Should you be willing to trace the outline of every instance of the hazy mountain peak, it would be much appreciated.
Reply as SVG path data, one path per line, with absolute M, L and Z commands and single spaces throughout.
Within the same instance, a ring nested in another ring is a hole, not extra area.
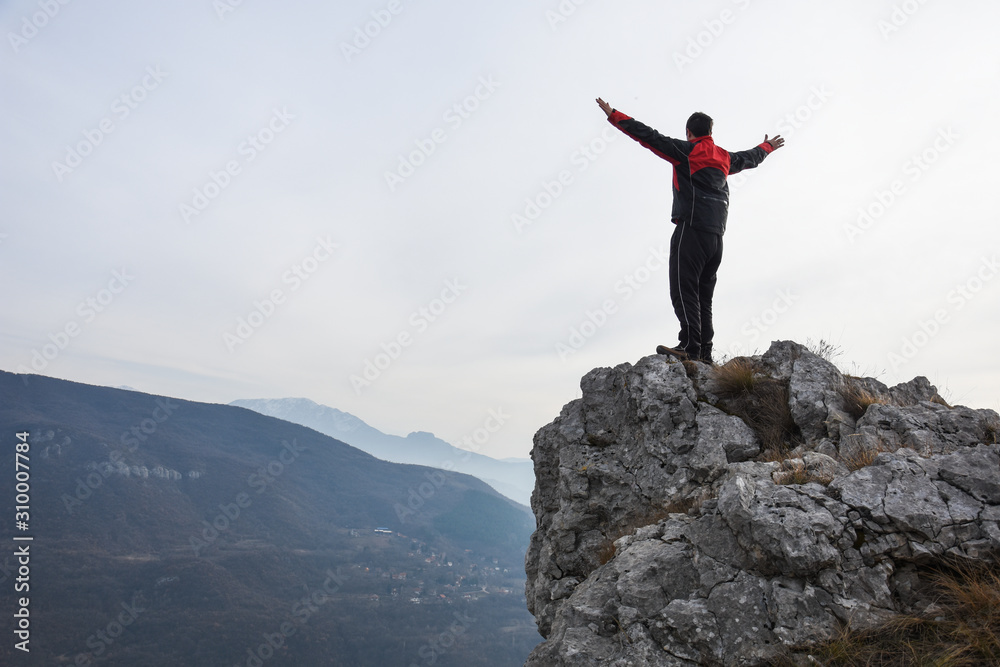
M 331 428 L 337 433 L 348 433 L 364 429 L 372 429 L 369 425 L 355 416 L 337 409 L 317 403 L 310 399 L 302 397 L 296 398 L 266 399 L 241 399 L 233 401 L 229 405 L 247 408 L 259 413 L 316 428 L 310 424 L 306 424 L 299 419 L 302 415 L 308 415 L 317 420 L 322 420 L 326 428 Z
M 429 466 L 473 475 L 508 497 L 524 505 L 528 505 L 534 483 L 534 473 L 530 460 L 500 461 L 484 455 L 455 447 L 429 432 L 413 431 L 404 437 L 383 433 L 351 414 L 302 398 L 282 399 L 240 399 L 230 404 L 305 426 L 339 439 L 372 455 L 388 461 Z

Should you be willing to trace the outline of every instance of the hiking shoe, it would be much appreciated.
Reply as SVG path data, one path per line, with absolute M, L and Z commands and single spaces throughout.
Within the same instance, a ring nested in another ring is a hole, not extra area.
M 710 343 L 703 343 L 701 347 L 701 354 L 699 360 L 705 363 L 710 366 L 716 366 L 712 358 L 713 345 L 710 341 Z
M 658 345 L 656 348 L 656 353 L 663 355 L 672 355 L 683 361 L 689 360 L 689 355 L 685 351 L 678 349 L 667 347 L 663 345 Z

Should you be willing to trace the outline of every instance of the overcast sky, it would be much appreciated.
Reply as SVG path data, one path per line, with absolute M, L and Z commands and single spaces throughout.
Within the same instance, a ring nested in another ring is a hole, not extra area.
M 562 0 L 494 2 L 183 0 L 166 3 L 13 1 L 1 4 L 0 257 L 4 304 L 0 312 L 0 368 L 210 402 L 300 396 L 350 412 L 389 434 L 425 430 L 457 445 L 479 433 L 479 451 L 495 457 L 528 456 L 533 433 L 579 393 L 579 377 L 594 367 L 633 362 L 678 338 L 663 262 L 669 243 L 670 165 L 608 126 L 595 97 L 671 136 L 683 136 L 685 119 L 695 109 L 714 116 L 716 143 L 735 152 L 782 133 L 788 144 L 731 184 L 732 203 L 716 297 L 716 356 L 766 350 L 771 340 L 826 341 L 841 348 L 840 367 L 893 384 L 924 374 L 955 404 L 1000 409 L 997 351 L 1000 237 L 995 197 L 1000 58 L 996 37 L 1000 5 L 993 0 L 956 2 L 719 0 L 712 2 Z

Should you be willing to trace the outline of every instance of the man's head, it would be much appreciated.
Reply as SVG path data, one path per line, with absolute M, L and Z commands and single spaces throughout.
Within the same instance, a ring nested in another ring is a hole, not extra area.
M 689 134 L 689 138 L 694 138 L 711 135 L 713 126 L 713 119 L 703 112 L 695 112 L 689 118 L 686 125 L 686 129 Z

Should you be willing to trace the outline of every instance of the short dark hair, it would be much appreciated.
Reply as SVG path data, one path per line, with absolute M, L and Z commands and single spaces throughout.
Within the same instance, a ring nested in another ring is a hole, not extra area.
M 692 135 L 696 137 L 711 135 L 713 126 L 713 119 L 703 112 L 695 112 L 689 118 L 686 125 L 686 129 L 691 131 Z

